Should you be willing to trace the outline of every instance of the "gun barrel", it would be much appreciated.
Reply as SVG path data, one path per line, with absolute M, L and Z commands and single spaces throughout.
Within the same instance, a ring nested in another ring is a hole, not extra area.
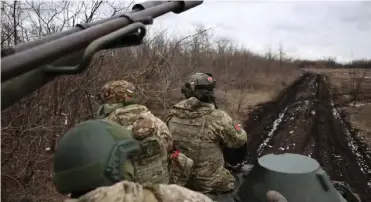
M 131 20 L 145 17 L 152 17 L 154 18 L 162 15 L 170 11 L 180 12 L 184 7 L 184 3 L 177 1 L 173 1 L 165 3 L 140 11 L 131 14 L 130 19 L 124 16 L 89 28 L 60 38 L 49 42 L 6 57 L 2 59 L 1 78 L 3 82 L 14 77 L 18 76 L 23 73 L 31 70 L 41 65 L 48 63 L 57 59 L 64 55 L 66 53 L 75 51 L 85 47 L 94 40 L 127 25 L 131 23 Z
M 60 68 L 78 64 L 83 61 L 84 65 L 88 65 L 87 60 L 82 60 L 84 56 L 84 49 L 90 45 L 99 38 L 102 39 L 103 36 L 107 36 L 116 31 L 124 29 L 130 24 L 137 22 L 144 22 L 171 12 L 178 14 L 201 4 L 203 1 L 152 1 L 134 5 L 132 11 L 91 23 L 81 24 L 76 27 L 66 31 L 44 37 L 44 38 L 28 43 L 15 46 L 4 51 L 7 54 L 3 55 L 1 63 L 2 95 L 2 110 L 51 81 L 59 75 L 62 75 L 57 73 Z M 139 45 L 140 41 L 134 42 L 136 39 L 126 36 L 123 32 L 119 32 L 124 34 L 124 38 L 130 41 L 125 46 Z M 69 72 L 76 75 L 82 71 Z M 119 45 L 121 42 L 115 41 L 111 42 Z M 49 71 L 51 66 L 53 66 L 54 72 Z M 144 33 L 142 37 L 146 34 L 142 28 L 140 33 Z M 136 27 L 131 27 L 131 30 L 135 31 Z M 107 48 L 115 48 L 113 46 Z
M 121 14 L 115 15 L 108 18 L 103 19 L 96 21 L 88 23 L 80 24 L 76 25 L 74 28 L 53 34 L 45 36 L 42 38 L 29 42 L 17 45 L 13 47 L 2 50 L 2 52 L 1 57 L 2 57 L 19 52 L 23 51 L 30 48 L 55 40 L 83 30 L 87 28 L 91 27 L 119 18 L 124 14 L 122 12 Z M 166 3 L 165 1 L 149 1 L 138 4 L 135 4 L 132 9 L 132 11 L 126 13 L 131 13 L 136 12 Z

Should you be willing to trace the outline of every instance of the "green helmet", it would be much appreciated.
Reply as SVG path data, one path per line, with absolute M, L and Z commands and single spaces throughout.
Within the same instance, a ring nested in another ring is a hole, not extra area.
M 131 131 L 115 123 L 104 120 L 89 120 L 79 124 L 67 131 L 60 141 L 54 155 L 54 173 L 53 180 L 58 191 L 63 194 L 71 193 L 72 198 L 77 197 L 98 187 L 104 186 L 108 186 L 125 179 L 125 180 L 133 181 L 134 169 L 131 161 L 127 157 L 134 154 L 139 151 L 139 142 L 132 138 Z
M 201 101 L 208 102 L 215 102 L 215 98 L 214 91 L 213 91 L 216 85 L 216 81 L 210 73 L 195 73 L 188 78 L 187 81 L 181 90 L 182 94 L 187 98 L 191 97 L 195 97 Z

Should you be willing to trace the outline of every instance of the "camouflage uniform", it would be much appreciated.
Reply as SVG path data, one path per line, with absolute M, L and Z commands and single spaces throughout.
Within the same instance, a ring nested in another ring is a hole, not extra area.
M 170 173 L 170 182 L 171 184 L 175 184 L 183 186 L 185 186 L 189 179 L 191 175 L 193 168 L 194 163 L 192 159 L 188 158 L 187 156 L 182 153 L 178 152 L 180 151 L 175 151 L 174 153 L 170 155 L 169 160 L 170 158 L 170 163 L 169 167 Z
M 107 83 L 102 89 L 102 99 L 106 102 L 98 111 L 98 117 L 102 118 L 106 117 L 107 120 L 115 122 L 132 130 L 134 138 L 141 140 L 148 138 L 153 135 L 158 139 L 161 145 L 157 152 L 159 153 L 162 159 L 164 166 L 169 173 L 170 171 L 170 179 L 167 180 L 157 181 L 150 176 L 151 175 L 148 171 L 150 166 L 146 163 L 142 164 L 142 171 L 139 175 L 140 178 L 145 178 L 148 182 L 185 184 L 190 174 L 193 165 L 193 161 L 183 154 L 175 157 L 169 160 L 167 153 L 173 149 L 171 134 L 166 124 L 160 119 L 156 117 L 150 112 L 148 108 L 142 105 L 132 103 L 125 100 L 128 96 L 132 96 L 135 91 L 135 87 L 129 82 L 121 80 L 122 81 L 115 81 Z M 137 156 L 148 156 L 145 152 Z M 143 160 L 138 159 L 133 162 L 138 162 Z M 162 172 L 159 167 L 157 168 L 158 172 Z M 145 182 L 142 180 L 135 180 L 138 182 Z M 152 170 L 151 172 L 155 173 L 156 171 Z M 137 158 L 135 155 L 133 158 Z
M 126 102 L 125 97 L 128 96 L 134 96 L 135 90 L 134 85 L 129 82 L 122 80 L 119 81 L 115 81 L 109 82 L 103 86 L 102 91 L 102 99 L 104 100 L 105 104 L 102 105 L 98 111 L 98 117 L 113 121 L 122 125 L 130 128 L 136 120 L 140 117 L 145 117 L 152 120 L 155 124 L 155 131 L 156 136 L 160 138 L 169 152 L 172 147 L 172 137 L 165 123 L 160 119 L 154 116 L 149 110 L 146 106 L 141 105 L 130 102 Z
M 166 185 L 162 184 L 156 185 L 149 184 L 143 185 L 132 182 L 127 181 L 123 181 L 111 186 L 98 188 L 84 195 L 77 199 L 66 200 L 66 202 L 99 202 L 103 201 L 108 202 L 124 201 L 137 202 L 173 202 L 177 201 L 200 202 L 212 202 L 212 200 L 206 196 L 200 193 L 195 192 L 186 188 L 176 185 Z
M 189 182 L 187 186 L 194 190 L 204 193 L 215 192 L 223 192 L 230 191 L 236 187 L 236 180 L 227 169 L 224 168 L 224 163 L 222 147 L 235 148 L 241 147 L 247 140 L 247 134 L 238 123 L 234 122 L 228 114 L 220 109 L 216 109 L 213 104 L 200 101 L 194 97 L 191 97 L 186 100 L 184 100 L 175 105 L 171 111 L 168 120 L 168 126 L 173 136 L 174 145 L 194 161 L 193 170 Z

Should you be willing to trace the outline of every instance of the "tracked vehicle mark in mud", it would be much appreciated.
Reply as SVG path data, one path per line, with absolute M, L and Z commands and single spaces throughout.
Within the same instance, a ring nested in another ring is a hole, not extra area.
M 333 103 L 329 89 L 323 76 L 315 74 L 305 74 L 299 79 L 286 89 L 274 100 L 261 106 L 250 114 L 252 118 L 245 123 L 245 128 L 249 135 L 248 141 L 245 147 L 247 151 L 245 159 L 248 163 L 255 163 L 257 158 L 268 153 L 274 153 L 278 154 L 287 152 L 296 153 L 307 155 L 317 160 L 330 176 L 332 180 L 344 181 L 350 184 L 355 191 L 360 195 L 363 201 L 371 201 L 371 154 L 370 149 L 359 140 L 355 133 L 348 124 L 343 119 Z M 237 155 L 232 160 L 237 161 L 245 156 L 242 152 Z

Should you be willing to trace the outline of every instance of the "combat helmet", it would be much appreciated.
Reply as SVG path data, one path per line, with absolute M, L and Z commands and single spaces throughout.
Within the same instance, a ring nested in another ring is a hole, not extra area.
M 212 74 L 208 73 L 195 73 L 189 77 L 184 85 L 181 90 L 181 92 L 187 99 L 191 97 L 195 97 L 199 100 L 205 102 L 210 102 L 214 103 L 215 102 L 215 98 L 214 89 L 216 85 L 216 80 L 214 79 Z
M 54 157 L 54 172 L 53 180 L 59 193 L 66 194 L 71 194 L 71 198 L 76 198 L 98 187 L 105 186 L 109 186 L 124 179 L 132 182 L 134 174 L 134 168 L 130 156 L 136 154 L 140 149 L 138 141 L 132 138 L 131 131 L 115 123 L 104 120 L 90 120 L 81 123 L 68 130 L 59 142 Z
M 136 90 L 135 86 L 131 83 L 125 80 L 115 80 L 117 81 L 112 81 L 108 82 L 102 87 L 101 92 L 99 96 L 104 103 L 112 104 L 117 103 L 124 103 L 128 102 L 129 97 L 132 103 L 133 99 L 132 99 L 135 95 L 135 90 Z

